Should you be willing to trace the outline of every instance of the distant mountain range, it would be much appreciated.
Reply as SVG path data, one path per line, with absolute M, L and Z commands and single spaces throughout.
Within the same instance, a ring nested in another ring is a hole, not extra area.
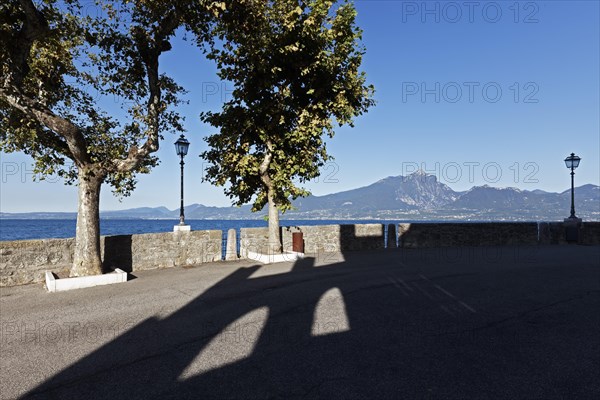
M 419 171 L 410 175 L 385 178 L 368 186 L 323 196 L 311 196 L 293 201 L 294 209 L 285 214 L 285 219 L 387 219 L 422 220 L 520 221 L 561 220 L 570 215 L 570 189 L 560 193 L 551 193 L 540 190 L 527 191 L 514 188 L 494 188 L 486 185 L 476 186 L 465 192 L 457 192 L 437 180 L 436 176 Z M 252 214 L 248 205 L 240 207 L 212 207 L 199 204 L 185 206 L 186 219 L 261 219 L 267 211 Z M 600 220 L 600 186 L 588 184 L 576 188 L 576 214 L 586 220 Z M 165 207 L 144 207 L 124 210 L 101 212 L 102 218 L 121 219 L 178 219 L 179 210 L 170 210 Z M 0 218 L 41 219 L 75 218 L 77 213 L 53 213 L 47 212 L 25 213 L 0 213 Z

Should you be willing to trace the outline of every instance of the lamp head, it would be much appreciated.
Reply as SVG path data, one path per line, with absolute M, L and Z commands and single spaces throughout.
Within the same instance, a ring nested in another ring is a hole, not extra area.
M 572 169 L 576 169 L 578 166 L 580 162 L 581 158 L 577 156 L 573 153 L 571 153 L 571 155 L 564 159 L 567 168 Z
M 183 156 L 187 155 L 190 142 L 185 138 L 183 134 L 181 134 L 180 138 L 173 144 L 175 144 L 176 152 L 178 156 Z

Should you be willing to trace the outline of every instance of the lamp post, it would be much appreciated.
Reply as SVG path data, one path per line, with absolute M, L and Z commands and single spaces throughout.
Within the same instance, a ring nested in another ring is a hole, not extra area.
M 574 200 L 574 171 L 579 165 L 581 158 L 577 156 L 573 153 L 564 160 L 567 168 L 571 169 L 571 208 L 570 217 L 564 219 L 565 238 L 568 243 L 579 243 L 579 231 L 582 223 L 581 219 L 576 217 L 575 213 Z
M 571 169 L 571 208 L 570 215 L 569 219 L 577 219 L 575 214 L 574 199 L 574 175 L 575 175 L 574 171 L 578 166 L 580 162 L 581 158 L 577 156 L 572 152 L 571 155 L 564 159 L 567 168 Z
M 174 142 L 175 146 L 177 155 L 181 158 L 180 162 L 181 170 L 181 179 L 180 208 L 180 220 L 179 224 L 174 227 L 174 231 L 189 231 L 190 227 L 185 224 L 184 213 L 184 158 L 188 151 L 189 146 L 189 142 L 182 133 L 180 137 L 175 143 Z

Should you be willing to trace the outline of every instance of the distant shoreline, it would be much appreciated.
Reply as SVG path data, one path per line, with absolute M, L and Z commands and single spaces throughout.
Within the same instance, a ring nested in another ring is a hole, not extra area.
M 325 220 L 354 221 L 374 220 L 413 221 L 444 221 L 451 222 L 464 221 L 498 222 L 550 221 L 560 221 L 569 216 L 570 200 L 570 189 L 558 194 L 537 190 L 530 191 L 513 188 L 499 188 L 486 185 L 472 187 L 469 191 L 456 192 L 433 176 L 422 171 L 406 176 L 387 177 L 368 186 L 322 196 L 310 196 L 293 200 L 291 209 L 281 216 L 281 220 L 321 221 Z M 265 219 L 267 209 L 252 214 L 250 205 L 219 207 L 195 203 L 185 205 L 185 219 L 211 221 L 259 221 Z M 151 207 L 146 206 L 117 210 L 100 210 L 101 220 L 134 220 L 179 221 L 180 208 L 170 209 L 165 206 Z M 586 184 L 576 188 L 575 201 L 576 214 L 585 220 L 600 220 L 600 186 Z M 0 220 L 44 220 L 77 219 L 76 211 L 66 212 L 37 211 L 33 212 L 4 212 L 0 211 Z
M 468 223 L 483 223 L 506 222 L 562 222 L 561 218 L 532 219 L 522 218 L 474 218 L 470 219 L 454 218 L 437 219 L 427 218 L 415 218 L 391 217 L 386 218 L 370 217 L 357 217 L 351 218 L 333 217 L 313 218 L 294 218 L 286 219 L 280 218 L 281 223 L 288 221 L 387 221 L 392 221 L 412 223 L 457 223 L 461 222 Z M 76 221 L 76 216 L 70 217 L 24 217 L 0 216 L 0 220 L 15 221 L 21 220 L 32 221 L 38 220 L 49 221 Z M 125 217 L 102 217 L 101 215 L 100 220 L 109 221 L 173 221 L 178 224 L 178 220 L 174 218 L 147 218 Z M 261 217 L 255 218 L 195 218 L 185 219 L 188 221 L 266 221 Z M 584 219 L 584 221 L 593 222 L 600 222 L 600 218 L 596 219 Z

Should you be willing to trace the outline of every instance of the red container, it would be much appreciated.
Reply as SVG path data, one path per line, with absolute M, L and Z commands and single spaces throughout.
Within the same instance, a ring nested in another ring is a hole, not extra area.
M 293 232 L 292 235 L 292 250 L 295 252 L 304 253 L 304 248 L 303 233 L 301 232 Z

